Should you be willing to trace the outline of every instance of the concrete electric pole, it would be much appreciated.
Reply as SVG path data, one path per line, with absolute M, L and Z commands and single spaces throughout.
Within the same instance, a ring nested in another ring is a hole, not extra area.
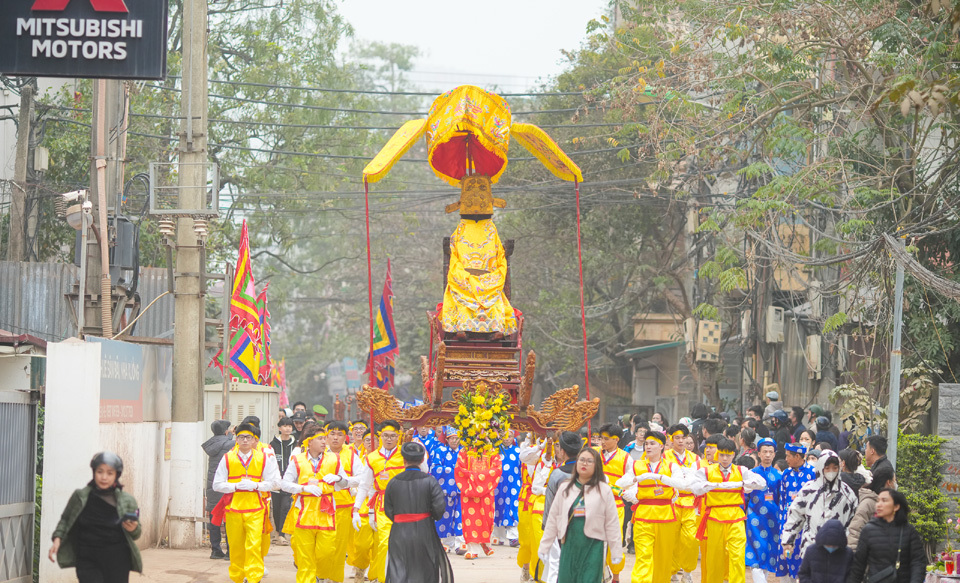
M 33 84 L 27 83 L 21 87 L 21 94 L 13 185 L 7 245 L 6 261 L 24 261 L 26 254 L 26 244 L 25 237 L 28 163 L 29 155 L 29 141 L 31 133 L 32 110 L 34 91 Z
M 199 542 L 200 524 L 192 518 L 202 516 L 202 487 L 205 471 L 200 445 L 205 435 L 202 407 L 205 317 L 204 310 L 204 291 L 201 287 L 204 259 L 205 223 L 187 215 L 205 207 L 207 184 L 207 81 L 207 6 L 205 0 L 186 0 L 183 16 L 182 88 L 181 101 L 182 123 L 180 136 L 178 205 L 183 214 L 177 220 L 175 294 L 175 321 L 174 342 L 169 523 L 169 543 L 172 548 L 195 548 Z

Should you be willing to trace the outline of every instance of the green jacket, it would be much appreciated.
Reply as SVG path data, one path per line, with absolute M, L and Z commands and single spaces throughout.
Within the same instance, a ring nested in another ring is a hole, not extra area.
M 93 488 L 89 485 L 83 488 L 75 490 L 70 499 L 51 538 L 60 538 L 61 542 L 57 557 L 58 564 L 62 568 L 74 567 L 76 563 L 76 551 L 75 542 L 71 537 L 71 532 L 88 500 Z M 137 572 L 142 572 L 142 560 L 137 546 L 134 541 L 141 536 L 141 528 L 139 520 L 136 529 L 132 532 L 123 531 L 130 548 L 132 569 Z M 138 504 L 133 496 L 121 490 L 116 490 L 117 510 L 119 518 L 129 513 L 138 513 Z

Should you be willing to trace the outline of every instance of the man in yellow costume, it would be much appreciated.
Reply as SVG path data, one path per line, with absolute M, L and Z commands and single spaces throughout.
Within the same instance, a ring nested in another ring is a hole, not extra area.
M 364 445 L 364 436 L 367 434 L 368 430 L 367 424 L 361 420 L 357 420 L 350 423 L 350 442 L 346 447 L 362 458 L 368 453 Z
M 230 542 L 230 558 L 229 577 L 235 583 L 259 583 L 264 574 L 263 547 L 269 544 L 269 535 L 264 534 L 268 503 L 261 494 L 278 489 L 281 481 L 278 467 L 274 460 L 256 445 L 260 436 L 260 428 L 250 423 L 240 423 L 235 431 L 238 447 L 224 455 L 217 468 L 213 482 L 213 491 L 229 495 L 224 497 L 225 516 L 227 537 Z
M 327 451 L 339 457 L 341 472 L 346 478 L 345 487 L 335 492 L 334 497 L 336 508 L 335 531 L 335 545 L 330 562 L 319 566 L 317 575 L 321 580 L 327 579 L 333 582 L 340 583 L 344 580 L 344 572 L 347 553 L 355 533 L 351 525 L 352 514 L 355 498 L 348 487 L 356 487 L 360 481 L 355 472 L 360 466 L 359 457 L 353 449 L 345 446 L 348 428 L 344 422 L 335 420 L 327 422 L 325 429 L 327 433 L 326 443 Z
M 519 545 L 517 557 L 517 564 L 522 569 L 521 579 L 525 581 L 530 579 L 529 570 L 529 563 L 534 552 L 531 545 L 533 536 L 532 527 L 533 496 L 531 490 L 533 477 L 537 467 L 542 449 L 535 439 L 535 435 L 529 432 L 519 446 L 519 456 L 521 464 L 521 477 L 522 485 L 518 498 L 518 539 Z
M 450 239 L 450 261 L 440 320 L 445 332 L 456 332 L 458 340 L 465 340 L 468 333 L 488 333 L 496 340 L 517 331 L 517 323 L 512 306 L 503 292 L 507 274 L 507 264 L 503 246 L 491 217 L 494 205 L 501 208 L 506 205 L 503 200 L 492 198 L 489 176 L 473 175 L 462 178 L 460 200 L 446 208 L 448 213 L 458 209 L 462 218 Z
M 655 431 L 647 431 L 644 441 L 644 458 L 634 462 L 617 484 L 621 488 L 623 499 L 635 503 L 633 517 L 633 536 L 636 558 L 631 578 L 632 583 L 669 583 L 673 570 L 674 555 L 679 524 L 674 502 L 676 491 L 687 486 L 683 470 L 663 457 L 666 439 L 663 433 Z
M 532 476 L 529 503 L 530 508 L 529 519 L 529 529 L 531 545 L 531 550 L 529 560 L 532 561 L 521 575 L 522 580 L 534 580 L 540 583 L 546 582 L 546 565 L 539 557 L 537 553 L 543 536 L 543 527 L 546 496 L 546 488 L 553 471 L 556 467 L 555 450 L 554 441 L 548 440 L 542 444 L 538 443 L 535 452 L 536 465 Z
M 725 579 L 730 583 L 745 583 L 745 563 L 746 539 L 744 501 L 746 492 L 766 490 L 766 482 L 764 478 L 744 467 L 732 464 L 736 454 L 736 445 L 729 438 L 721 437 L 717 445 L 718 462 L 692 473 L 690 489 L 693 493 L 704 497 L 704 511 L 697 537 L 706 542 L 701 562 L 701 583 L 722 583 Z
M 680 526 L 674 564 L 674 572 L 683 571 L 680 583 L 691 583 L 691 573 L 696 568 L 699 552 L 699 546 L 696 534 L 699 524 L 699 514 L 695 496 L 688 490 L 681 490 L 674 505 L 678 515 Z M 677 424 L 668 428 L 669 448 L 664 457 L 667 461 L 680 467 L 689 479 L 692 473 L 702 468 L 704 464 L 696 453 L 687 450 L 685 446 L 685 440 L 690 431 L 684 424 Z
M 353 577 L 355 583 L 364 583 L 365 577 L 364 573 L 371 564 L 376 544 L 376 531 L 372 529 L 368 520 L 361 520 L 359 529 L 354 528 L 348 548 L 347 563 L 354 568 Z M 354 470 L 354 478 L 359 485 L 360 476 L 365 466 L 365 460 L 366 452 L 373 451 L 375 446 L 374 435 L 370 430 L 366 429 L 357 444 L 359 447 L 354 450 L 365 452 L 358 456 Z M 368 502 L 364 500 L 357 515 L 365 517 L 369 515 L 369 507 Z M 354 505 L 361 498 L 357 495 L 354 499 Z M 353 492 L 358 494 L 356 487 Z
M 384 512 L 383 499 L 387 484 L 397 475 L 405 470 L 404 464 L 399 445 L 401 434 L 401 426 L 397 421 L 387 420 L 380 425 L 380 439 L 383 446 L 365 456 L 365 463 L 360 471 L 359 482 L 352 520 L 354 529 L 360 532 L 363 519 L 360 512 L 366 502 L 369 508 L 366 519 L 370 526 L 376 533 L 376 546 L 367 577 L 371 581 L 384 582 L 389 538 L 392 523 Z M 426 470 L 425 463 L 422 469 Z
M 600 444 L 600 452 L 603 463 L 603 470 L 608 482 L 612 488 L 616 501 L 619 523 L 622 530 L 625 513 L 624 503 L 621 497 L 621 490 L 616 484 L 627 472 L 634 461 L 628 453 L 618 447 L 622 435 L 621 430 L 616 424 L 605 424 L 599 428 Z M 619 564 L 611 564 L 610 559 L 610 548 L 607 552 L 607 563 L 611 570 L 614 583 L 619 582 L 619 574 L 625 565 L 625 555 Z
M 337 560 L 335 490 L 347 484 L 347 477 L 342 467 L 339 456 L 326 450 L 321 428 L 314 428 L 305 433 L 306 449 L 292 458 L 283 479 L 282 488 L 294 496 L 293 504 L 283 530 L 291 534 L 291 544 L 297 569 L 296 583 L 315 583 L 319 580 L 331 579 L 332 566 Z M 339 558 L 341 567 L 339 582 L 343 579 L 343 558 Z

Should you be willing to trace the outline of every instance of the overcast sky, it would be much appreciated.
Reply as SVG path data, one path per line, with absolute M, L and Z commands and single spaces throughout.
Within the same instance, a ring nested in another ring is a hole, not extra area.
M 577 49 L 584 38 L 587 22 L 606 13 L 610 0 L 487 0 L 467 2 L 455 0 L 339 0 L 340 11 L 353 26 L 356 39 L 415 45 L 422 51 L 410 79 L 424 89 L 450 88 L 467 83 L 484 86 L 493 83 L 507 91 L 521 91 L 563 71 L 561 50 Z

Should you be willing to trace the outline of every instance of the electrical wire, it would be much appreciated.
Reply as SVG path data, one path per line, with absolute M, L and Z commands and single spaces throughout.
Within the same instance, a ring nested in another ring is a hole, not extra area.
M 284 107 L 333 112 L 384 115 L 413 116 L 427 116 L 428 112 L 424 111 L 412 112 L 405 112 L 343 108 L 295 103 L 270 101 L 212 93 L 208 93 L 209 98 L 230 100 L 234 101 L 279 107 Z M 512 116 L 517 116 L 556 113 L 567 113 L 579 111 L 582 107 L 538 110 L 510 112 Z M 145 87 L 180 93 L 182 89 L 171 87 L 167 87 L 159 85 L 145 84 Z
M 417 96 L 436 97 L 438 92 L 430 92 L 365 90 L 330 88 L 291 85 L 233 81 L 218 79 L 209 79 L 210 84 L 223 84 L 237 86 L 245 86 L 308 91 L 328 93 L 339 93 L 369 95 L 400 96 Z M 566 96 L 581 96 L 586 92 L 548 92 L 540 93 L 530 92 L 528 93 L 497 93 L 502 97 L 543 97 Z M 173 79 L 181 79 L 181 76 L 167 76 Z

